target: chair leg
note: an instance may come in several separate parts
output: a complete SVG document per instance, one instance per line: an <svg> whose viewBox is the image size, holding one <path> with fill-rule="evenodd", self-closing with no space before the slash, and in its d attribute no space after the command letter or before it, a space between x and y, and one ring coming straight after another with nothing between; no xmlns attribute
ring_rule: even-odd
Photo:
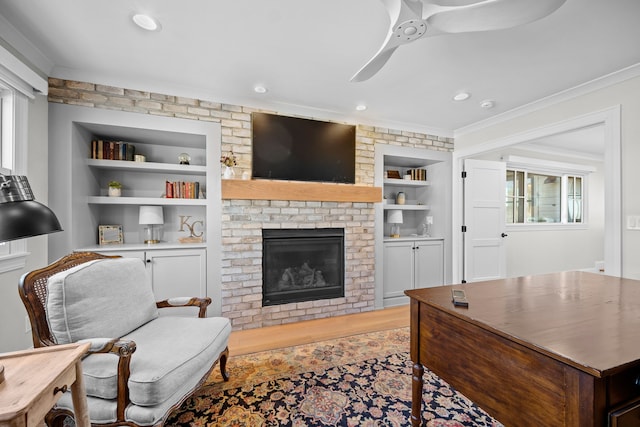
<svg viewBox="0 0 640 427"><path fill-rule="evenodd" d="M227 371L226 370L226 365L229 352L227 347L221 354L219 360L221 374L223 378L224 382L229 381L229 376Z"/></svg>

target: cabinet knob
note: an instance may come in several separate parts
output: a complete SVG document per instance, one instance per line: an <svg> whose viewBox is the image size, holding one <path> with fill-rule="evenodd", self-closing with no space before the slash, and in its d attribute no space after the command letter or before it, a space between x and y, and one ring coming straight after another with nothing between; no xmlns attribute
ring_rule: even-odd
<svg viewBox="0 0 640 427"><path fill-rule="evenodd" d="M151 263L151 259L146 259L146 263Z"/></svg>
<svg viewBox="0 0 640 427"><path fill-rule="evenodd" d="M502 232L501 237L503 237L503 238L508 236L508 234L504 233L503 234Z"/></svg>

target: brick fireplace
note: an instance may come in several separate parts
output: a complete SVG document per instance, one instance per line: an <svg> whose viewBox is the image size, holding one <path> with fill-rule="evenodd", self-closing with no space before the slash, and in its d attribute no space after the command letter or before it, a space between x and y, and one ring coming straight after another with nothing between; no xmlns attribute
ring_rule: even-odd
<svg viewBox="0 0 640 427"><path fill-rule="evenodd" d="M373 310L375 301L374 204L370 202L344 202L309 200L263 200L247 198L223 200L222 253L222 315L231 319L235 330L253 328ZM263 230L271 229L344 229L344 296L340 297L267 306L263 305L263 237Z"/></svg>
<svg viewBox="0 0 640 427"><path fill-rule="evenodd" d="M262 229L263 253L262 273L263 281L262 289L263 299L263 306L267 306L344 297L344 228L297 228L295 229Z"/></svg>

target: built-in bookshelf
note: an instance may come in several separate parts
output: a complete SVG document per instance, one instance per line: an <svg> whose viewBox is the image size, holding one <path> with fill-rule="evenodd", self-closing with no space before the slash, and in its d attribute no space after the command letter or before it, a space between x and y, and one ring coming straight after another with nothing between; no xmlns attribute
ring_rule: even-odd
<svg viewBox="0 0 640 427"><path fill-rule="evenodd" d="M383 187L384 203L376 208L376 307L383 307L407 303L408 299L404 295L404 289L444 284L450 282L451 272L451 153L421 148L381 145L376 145L375 158L375 185ZM403 203L398 203L398 193L403 193Z"/></svg>
<svg viewBox="0 0 640 427"><path fill-rule="evenodd" d="M161 295L182 295L194 291L180 280L167 280L168 275L157 273L163 267L175 272L170 278L193 282L198 295L209 295L214 302L208 311L209 315L219 315L221 311L221 292L219 275L221 267L221 229L220 166L219 162L221 130L219 123L51 103L49 107L49 205L61 222L64 232L49 235L49 260L53 261L76 250L86 250L142 257L149 269L154 291ZM143 243L143 225L139 224L139 207L145 205L162 206L164 219L162 243L152 245ZM124 243L99 246L98 241L98 225L122 225ZM176 183L197 183L197 198L167 197L167 182ZM122 183L121 197L108 197L108 185L111 180ZM104 155L104 141L115 141L113 154ZM189 269L193 263L193 271L181 271L169 265L179 265ZM197 231L203 239L189 239L192 232L190 228ZM99 140L103 141L102 160L97 153ZM186 158L188 154L189 164L179 164Z"/></svg>
<svg viewBox="0 0 640 427"><path fill-rule="evenodd" d="M50 104L50 186L49 203L59 218L65 231L49 238L51 258L56 259L78 248L97 247L97 225L119 225L123 226L124 246L141 244L141 227L138 223L139 205L158 205L163 207L164 219L164 242L177 243L179 238L189 234L181 226L181 218L204 222L206 247L213 241L214 224L220 222L220 167L218 161L220 149L220 125L215 123L58 104ZM121 197L108 197L108 184L111 180L122 183ZM179 156L186 152L190 159L189 164L180 164ZM169 182L173 187L180 186L181 190L168 195ZM134 161L136 155L143 156L145 161ZM99 160L98 150L101 145L103 158Z"/></svg>

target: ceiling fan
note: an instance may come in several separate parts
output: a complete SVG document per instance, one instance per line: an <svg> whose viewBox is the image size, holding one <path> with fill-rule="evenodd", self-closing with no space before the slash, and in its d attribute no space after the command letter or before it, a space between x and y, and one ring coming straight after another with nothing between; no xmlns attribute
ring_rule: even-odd
<svg viewBox="0 0 640 427"><path fill-rule="evenodd" d="M387 36L381 48L351 79L352 82L360 82L369 79L381 69L399 46L410 43L421 38L441 34L496 30L514 27L538 20L557 10L567 0L382 0L390 16L391 24Z"/></svg>

